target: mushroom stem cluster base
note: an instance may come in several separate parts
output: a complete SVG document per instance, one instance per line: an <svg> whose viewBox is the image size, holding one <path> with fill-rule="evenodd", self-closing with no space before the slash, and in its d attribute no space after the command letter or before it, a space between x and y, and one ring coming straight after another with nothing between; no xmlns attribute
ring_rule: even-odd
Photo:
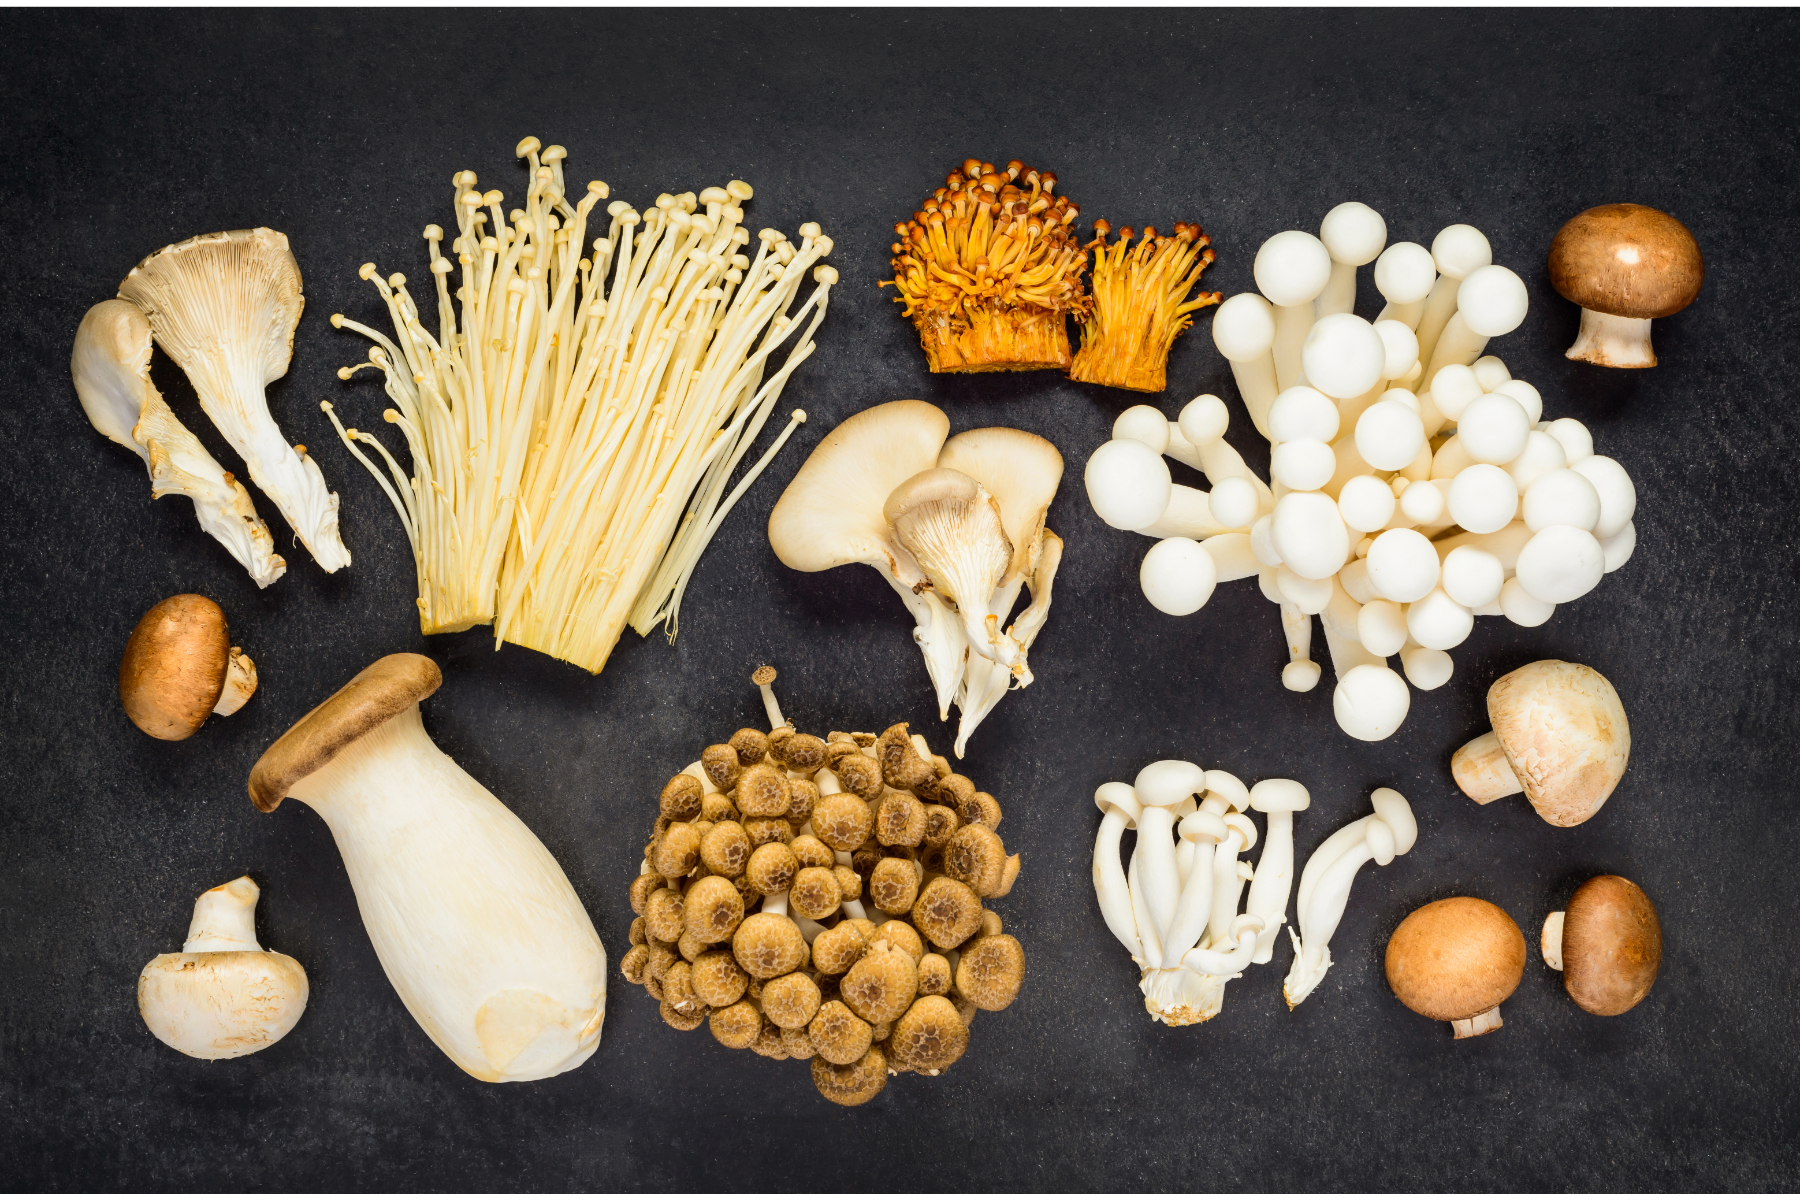
<svg viewBox="0 0 1800 1200"><path fill-rule="evenodd" d="M1063 312L1038 309L993 309L972 306L953 316L921 309L913 318L932 373L968 373L1005 371L1066 370L1071 364L1071 352Z"/></svg>

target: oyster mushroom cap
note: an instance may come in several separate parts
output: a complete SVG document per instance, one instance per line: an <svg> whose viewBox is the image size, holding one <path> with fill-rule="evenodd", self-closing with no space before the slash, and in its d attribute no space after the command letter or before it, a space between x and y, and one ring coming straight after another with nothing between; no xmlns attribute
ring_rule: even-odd
<svg viewBox="0 0 1800 1200"><path fill-rule="evenodd" d="M984 606L1012 562L1013 547L1003 524L999 503L981 481L952 468L933 467L908 478L886 498L883 511L897 538L919 563L941 594L960 605Z"/></svg>
<svg viewBox="0 0 1800 1200"><path fill-rule="evenodd" d="M937 466L958 471L982 483L998 502L1003 530L1013 548L1013 558L999 584L1003 587L1028 577L1035 568L1048 508L1058 488L1064 467L1062 456L1049 441L1034 434L1010 428L992 427L966 431L948 439L938 457Z"/></svg>
<svg viewBox="0 0 1800 1200"><path fill-rule="evenodd" d="M1630 749L1629 723L1617 692L1603 675L1584 665L1557 660L1540 660L1500 677L1488 691L1488 710L1493 731L1463 746L1453 758L1452 769L1460 788L1481 804L1522 790L1539 814L1550 824L1567 827L1587 821L1605 803L1626 770Z"/></svg>

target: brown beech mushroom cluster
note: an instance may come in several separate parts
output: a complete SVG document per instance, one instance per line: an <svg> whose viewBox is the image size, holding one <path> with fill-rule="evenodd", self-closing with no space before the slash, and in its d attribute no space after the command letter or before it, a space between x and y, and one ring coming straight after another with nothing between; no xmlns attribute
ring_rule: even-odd
<svg viewBox="0 0 1800 1200"><path fill-rule="evenodd" d="M1021 990L1024 950L986 903L1009 894L1021 867L998 833L1002 807L900 723L878 734L832 732L824 739L798 730L783 717L771 687L775 669L763 666L751 679L762 691L771 731L746 728L710 747L662 788L657 816L629 897L635 918L621 972L657 1000L665 1022L684 1031L706 1025L720 1044L773 1058L806 1060L820 1094L840 1105L864 1104L902 1071L935 1076L963 1057L975 1012L1004 1010Z"/></svg>

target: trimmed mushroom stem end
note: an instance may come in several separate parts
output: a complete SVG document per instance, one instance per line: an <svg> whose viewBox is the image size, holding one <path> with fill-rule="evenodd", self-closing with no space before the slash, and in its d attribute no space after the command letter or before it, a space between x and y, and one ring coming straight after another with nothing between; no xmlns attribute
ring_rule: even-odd
<svg viewBox="0 0 1800 1200"><path fill-rule="evenodd" d="M1523 791L1523 787L1513 770L1495 733L1491 731L1471 741L1455 752L1452 761L1452 773L1460 789L1478 804L1486 804Z"/></svg>
<svg viewBox="0 0 1800 1200"><path fill-rule="evenodd" d="M1456 1040L1482 1035L1502 1027L1503 1023L1500 1014L1500 1007L1497 1005L1492 1008L1469 1018L1450 1021Z"/></svg>
<svg viewBox="0 0 1800 1200"><path fill-rule="evenodd" d="M228 716L239 710L256 691L258 680L255 663L235 645L229 652L226 679L219 699L212 711L220 716Z"/></svg>
<svg viewBox="0 0 1800 1200"><path fill-rule="evenodd" d="M1551 913L1546 919L1540 937L1540 948L1542 956L1547 966L1556 971L1563 971L1562 947L1565 913L1561 911Z"/></svg>
<svg viewBox="0 0 1800 1200"><path fill-rule="evenodd" d="M1578 336L1566 353L1566 358L1601 366L1619 368L1647 368L1657 366L1657 361L1651 342L1651 319L1614 316L1582 307Z"/></svg>

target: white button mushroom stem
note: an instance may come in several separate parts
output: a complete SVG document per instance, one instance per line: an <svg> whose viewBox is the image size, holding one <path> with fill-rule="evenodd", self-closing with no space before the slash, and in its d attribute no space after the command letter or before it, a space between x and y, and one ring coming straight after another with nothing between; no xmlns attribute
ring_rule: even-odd
<svg viewBox="0 0 1800 1200"><path fill-rule="evenodd" d="M1306 692L1317 686L1322 671L1310 658L1312 618L1290 602L1282 602L1281 617L1291 659L1282 672L1283 686L1289 691Z"/></svg>
<svg viewBox="0 0 1800 1200"><path fill-rule="evenodd" d="M1310 807L1310 793L1296 781L1285 779L1262 780L1250 791L1251 808L1266 814L1267 830L1263 852L1258 862L1245 904L1246 913L1264 921L1252 962L1265 963L1271 961L1276 933L1285 922L1285 911L1294 880L1293 821L1294 813Z"/></svg>
<svg viewBox="0 0 1800 1200"><path fill-rule="evenodd" d="M1417 828L1408 805L1400 793L1384 788L1372 795L1377 814L1361 823L1361 836L1352 842L1333 844L1330 838L1320 852L1333 847L1339 854L1311 881L1303 879L1301 904L1296 907L1299 931L1289 930L1295 950L1294 963L1284 984L1284 995L1291 1009L1307 999L1332 965L1328 945L1344 913L1356 871L1371 858L1383 866L1410 849L1416 840Z"/></svg>
<svg viewBox="0 0 1800 1200"><path fill-rule="evenodd" d="M1132 898L1120 852L1122 833L1127 829L1134 829L1142 806L1130 786L1119 782L1108 782L1097 789L1094 800L1104 814L1096 839L1092 873L1097 899L1108 928L1134 958L1142 958L1142 945L1132 913Z"/></svg>

